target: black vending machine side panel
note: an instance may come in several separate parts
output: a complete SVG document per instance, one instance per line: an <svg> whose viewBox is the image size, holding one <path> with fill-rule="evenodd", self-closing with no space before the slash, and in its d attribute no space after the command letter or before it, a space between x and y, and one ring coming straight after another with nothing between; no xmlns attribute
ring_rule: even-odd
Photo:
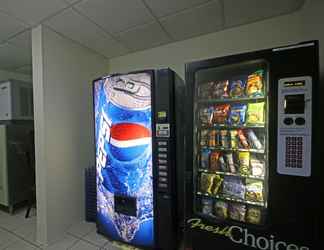
<svg viewBox="0 0 324 250"><path fill-rule="evenodd" d="M179 232L178 232L177 203L177 184L176 180L177 176L177 146L176 142L178 138L176 138L175 89L175 73L169 69L160 69L162 70L157 70L155 75L156 83L154 92L155 94L154 112L155 126L155 142L153 151L154 153L154 182L156 192L155 211L157 220L155 225L156 229L157 240L156 244L158 249L169 250L175 249L177 248Z"/></svg>
<svg viewBox="0 0 324 250"><path fill-rule="evenodd" d="M276 249L280 250L291 249L297 249L304 250L315 249L320 238L320 190L322 190L321 179L322 172L319 165L319 148L320 142L319 135L320 127L317 123L318 119L319 75L318 41L311 41L279 48L270 49L190 63L186 65L187 101L186 107L188 110L186 124L188 131L186 155L186 232L185 237L187 246L197 250L210 249L217 245L220 249L229 250L244 249L248 250L257 249ZM201 70L220 67L248 62L255 60L263 60L268 64L268 117L269 121L268 128L269 137L268 144L268 199L266 219L263 225L254 225L243 222L213 218L209 216L203 216L194 209L194 171L193 164L194 160L193 139L195 133L193 124L195 105L194 100L196 73ZM277 144L280 126L279 122L282 117L278 116L280 100L279 92L282 85L286 83L287 89L291 85L297 89L298 95L303 91L308 91L312 96L303 95L305 104L305 117L309 103L312 103L310 110L312 114L310 123L312 141L306 145L312 148L311 153L311 167L304 165L305 172L291 171L282 172L277 162L278 152ZM287 100L293 105L292 112L299 113L299 106L294 106L295 100L291 100L287 96ZM297 81L307 83L301 86L299 93ZM297 120L301 115L292 117L296 122L297 127ZM226 197L216 196L217 199L226 199ZM291 112L287 111L285 115L292 116ZM306 90L301 90L304 85ZM293 154L298 156L298 151ZM282 93L287 93L285 89Z"/></svg>

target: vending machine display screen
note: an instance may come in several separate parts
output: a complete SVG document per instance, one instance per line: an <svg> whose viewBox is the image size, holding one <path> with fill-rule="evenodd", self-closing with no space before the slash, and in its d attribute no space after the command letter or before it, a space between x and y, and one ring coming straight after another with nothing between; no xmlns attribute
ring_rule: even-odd
<svg viewBox="0 0 324 250"><path fill-rule="evenodd" d="M99 224L100 232L112 239L125 242L131 244L149 247L153 247L154 237L153 190L152 161L152 132L151 87L151 75L146 73L112 76L94 82L94 106L97 184L97 223Z"/></svg>
<svg viewBox="0 0 324 250"><path fill-rule="evenodd" d="M285 98L285 104L284 111L285 109L285 114L304 114L305 108L305 98L304 94L295 94L293 95L286 95Z"/></svg>

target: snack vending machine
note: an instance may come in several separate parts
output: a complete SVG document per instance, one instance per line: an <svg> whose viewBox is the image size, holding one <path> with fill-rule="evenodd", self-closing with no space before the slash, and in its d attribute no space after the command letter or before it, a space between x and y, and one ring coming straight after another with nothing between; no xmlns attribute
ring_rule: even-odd
<svg viewBox="0 0 324 250"><path fill-rule="evenodd" d="M216 249L229 250L241 249L284 250L298 249L303 250L314 249L319 239L320 193L321 176L317 158L315 145L319 145L317 127L313 125L317 119L319 76L318 41L312 41L299 44L190 63L186 65L186 79L188 98L187 108L192 112L187 112L188 117L187 124L188 130L186 182L186 245L196 250Z"/></svg>
<svg viewBox="0 0 324 250"><path fill-rule="evenodd" d="M184 158L184 134L180 126L182 114L180 109L184 106L181 102L184 91L184 84L174 72L168 69L150 70L125 74L115 74L95 80L93 85L94 99L95 132L97 185L97 231L113 240L148 249L172 250L176 248L179 241L179 224L182 217L178 211L183 211L183 202L176 202L184 198L184 183L179 174Z"/></svg>

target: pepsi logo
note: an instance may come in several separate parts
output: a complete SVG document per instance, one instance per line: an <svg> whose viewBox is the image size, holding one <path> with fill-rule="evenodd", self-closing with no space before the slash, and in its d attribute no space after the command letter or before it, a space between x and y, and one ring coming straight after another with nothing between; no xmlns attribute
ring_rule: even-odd
<svg viewBox="0 0 324 250"><path fill-rule="evenodd" d="M112 154L115 158L121 161L130 161L136 158L142 154L151 142L151 131L147 128L142 125L133 123L119 123L111 127L111 134L109 147Z"/></svg>

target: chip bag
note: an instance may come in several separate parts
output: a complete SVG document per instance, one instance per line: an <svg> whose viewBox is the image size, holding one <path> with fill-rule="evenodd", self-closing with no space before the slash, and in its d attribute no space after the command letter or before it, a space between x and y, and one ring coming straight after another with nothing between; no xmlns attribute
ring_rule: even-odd
<svg viewBox="0 0 324 250"><path fill-rule="evenodd" d="M203 173L201 174L200 183L200 188L201 192L205 193L212 194L213 184L215 176L216 175L212 174Z"/></svg>
<svg viewBox="0 0 324 250"><path fill-rule="evenodd" d="M243 182L242 178L234 176L224 176L223 189L223 194L232 197L242 199L244 199L245 195L245 186Z"/></svg>
<svg viewBox="0 0 324 250"><path fill-rule="evenodd" d="M264 70L259 70L248 76L247 84L246 89L246 95L249 97L258 97L263 95L262 88L263 88Z"/></svg>
<svg viewBox="0 0 324 250"><path fill-rule="evenodd" d="M222 219L226 219L228 216L228 203L219 200L214 203L214 209L213 214L217 217Z"/></svg>
<svg viewBox="0 0 324 250"><path fill-rule="evenodd" d="M253 224L260 224L261 222L262 215L261 210L262 209L254 207L250 207L247 209L246 216L246 222Z"/></svg>
<svg viewBox="0 0 324 250"><path fill-rule="evenodd" d="M263 202L263 182L258 180L248 179L246 181L246 199L247 201L258 202Z"/></svg>
<svg viewBox="0 0 324 250"><path fill-rule="evenodd" d="M246 104L235 104L231 106L230 114L229 115L229 119L228 121L230 125L241 125L245 123L246 110L247 108Z"/></svg>
<svg viewBox="0 0 324 250"><path fill-rule="evenodd" d="M250 160L251 171L253 176L257 176L260 177L265 175L265 162L262 160L257 159L254 155Z"/></svg>
<svg viewBox="0 0 324 250"><path fill-rule="evenodd" d="M264 102L259 102L261 103L250 103L248 104L247 115L247 123L250 124L256 125L260 124L264 124Z"/></svg>
<svg viewBox="0 0 324 250"><path fill-rule="evenodd" d="M219 162L220 152L215 151L211 153L210 156L210 170L213 171L219 171L220 169Z"/></svg>
<svg viewBox="0 0 324 250"><path fill-rule="evenodd" d="M250 159L250 153L248 152L240 152L238 153L239 163L239 173L242 175L249 175L250 173L250 165L249 167Z"/></svg>
<svg viewBox="0 0 324 250"><path fill-rule="evenodd" d="M221 186L223 182L223 178L219 175L214 175L212 190L211 189L212 193L212 194L216 195L220 190Z"/></svg>
<svg viewBox="0 0 324 250"><path fill-rule="evenodd" d="M229 81L227 80L222 81L214 82L211 88L212 99L213 98L227 98L228 96L228 89Z"/></svg>
<svg viewBox="0 0 324 250"><path fill-rule="evenodd" d="M211 150L209 149L205 149L201 150L201 157L200 161L201 161L200 167L204 169L208 169L209 167L209 161Z"/></svg>
<svg viewBox="0 0 324 250"><path fill-rule="evenodd" d="M235 203L231 203L229 206L229 218L231 218L233 220L244 222L245 222L246 209L246 205L242 204Z"/></svg>
<svg viewBox="0 0 324 250"><path fill-rule="evenodd" d="M213 117L212 122L218 124L225 124L227 120L230 107L230 105L228 104L223 104L221 105L216 105L214 108Z"/></svg>
<svg viewBox="0 0 324 250"><path fill-rule="evenodd" d="M245 93L246 81L245 79L238 79L236 80L232 80L230 83L230 94L229 92L230 97L235 98L244 97Z"/></svg>

